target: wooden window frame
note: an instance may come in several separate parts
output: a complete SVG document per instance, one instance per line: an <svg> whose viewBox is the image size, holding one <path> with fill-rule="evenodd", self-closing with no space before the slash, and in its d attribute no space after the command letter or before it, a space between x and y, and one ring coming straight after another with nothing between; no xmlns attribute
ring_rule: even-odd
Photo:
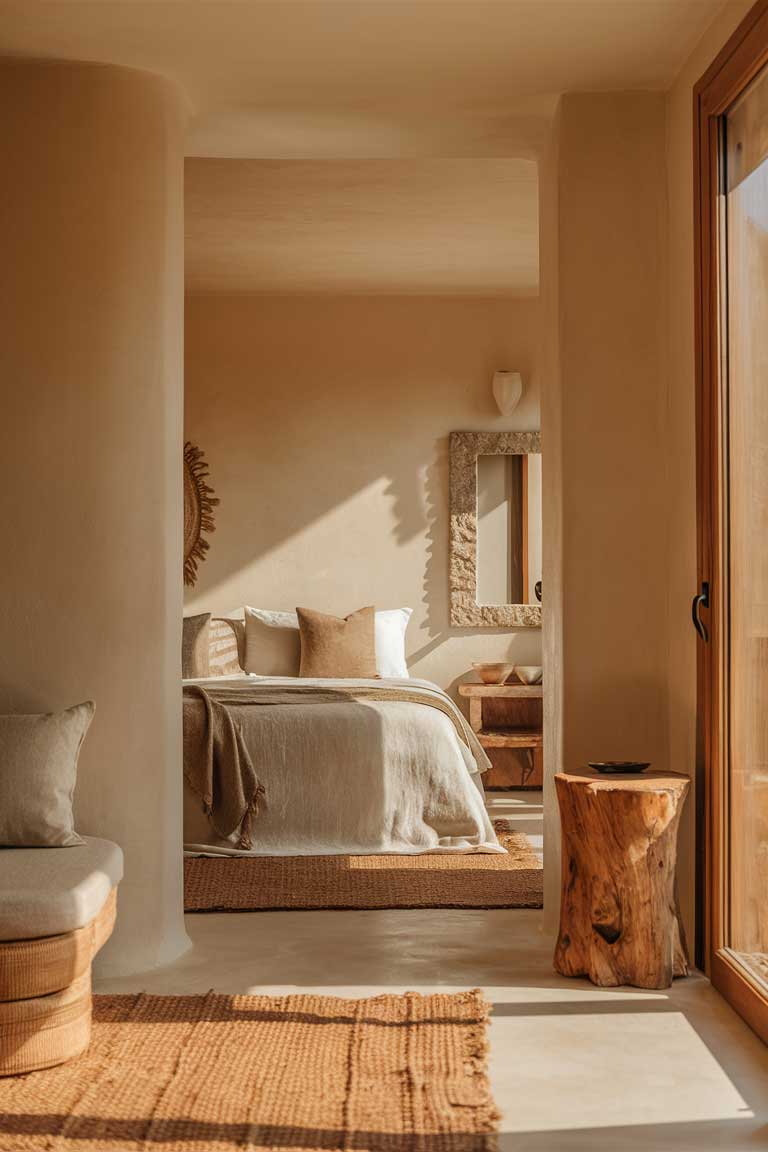
<svg viewBox="0 0 768 1152"><path fill-rule="evenodd" d="M727 551L724 543L728 527L722 494L727 448L723 435L725 404L725 377L722 368L720 281L719 157L722 116L768 62L768 0L758 0L694 88L694 162L695 296L698 584L710 583L709 643L698 642L697 665L697 837L702 865L697 876L697 924L696 957L714 984L764 1041L768 1044L768 994L726 946L728 884L727 699L726 666L727 624L723 607L727 601Z"/></svg>

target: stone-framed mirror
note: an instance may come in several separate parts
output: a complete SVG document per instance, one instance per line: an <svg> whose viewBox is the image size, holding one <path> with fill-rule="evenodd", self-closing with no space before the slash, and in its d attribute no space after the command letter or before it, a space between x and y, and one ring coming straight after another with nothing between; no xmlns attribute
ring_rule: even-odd
<svg viewBox="0 0 768 1152"><path fill-rule="evenodd" d="M512 628L541 626L541 456L540 432L458 432L450 433L450 622L453 627L481 627Z"/></svg>

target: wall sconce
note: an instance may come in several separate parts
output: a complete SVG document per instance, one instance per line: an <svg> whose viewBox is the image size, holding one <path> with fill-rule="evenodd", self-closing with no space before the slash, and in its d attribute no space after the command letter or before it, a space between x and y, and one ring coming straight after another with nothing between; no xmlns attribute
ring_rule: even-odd
<svg viewBox="0 0 768 1152"><path fill-rule="evenodd" d="M521 398L523 390L523 382L521 373L516 371L498 370L493 375L492 388L494 399L501 414L505 416L510 415L517 406Z"/></svg>

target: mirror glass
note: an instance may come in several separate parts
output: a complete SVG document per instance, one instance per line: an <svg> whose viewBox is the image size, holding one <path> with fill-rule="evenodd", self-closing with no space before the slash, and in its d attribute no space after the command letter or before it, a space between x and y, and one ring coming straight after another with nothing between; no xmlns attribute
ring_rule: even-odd
<svg viewBox="0 0 768 1152"><path fill-rule="evenodd" d="M477 600L480 605L537 603L535 585L542 577L541 453L524 455L477 455Z"/></svg>

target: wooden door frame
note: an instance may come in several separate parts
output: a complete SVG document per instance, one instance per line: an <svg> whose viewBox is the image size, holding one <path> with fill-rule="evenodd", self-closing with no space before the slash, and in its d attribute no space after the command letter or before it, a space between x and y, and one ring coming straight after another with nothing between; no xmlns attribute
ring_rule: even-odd
<svg viewBox="0 0 768 1152"><path fill-rule="evenodd" d="M727 447L723 436L726 383L721 365L720 314L719 142L722 116L768 61L768 0L758 0L694 88L694 186L696 428L697 442L697 540L699 589L704 581L710 584L709 643L697 642L697 839L701 864L697 877L697 960L730 1003L768 1044L768 995L734 956L724 951L727 908L727 844L728 840L726 772L727 721L724 649L728 639L724 605L728 588L725 537L728 527L721 486Z"/></svg>

